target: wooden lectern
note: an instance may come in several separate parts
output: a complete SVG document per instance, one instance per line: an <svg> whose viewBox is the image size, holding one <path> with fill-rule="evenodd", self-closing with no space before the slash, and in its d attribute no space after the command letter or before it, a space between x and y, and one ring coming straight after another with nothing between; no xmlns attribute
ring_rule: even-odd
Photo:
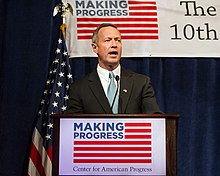
<svg viewBox="0 0 220 176"><path fill-rule="evenodd" d="M63 115L53 114L55 115L51 115L51 117L54 121L54 126L53 147L53 162L52 160L53 166L53 174L51 175L55 176L58 175L59 171L59 135L60 123L60 119L67 118L92 118L90 119L99 118L133 118L131 119L140 118L146 118L153 119L160 118L165 119L166 139L166 175L169 176L176 176L176 124L179 117L179 115L175 114L116 114L67 114Z"/></svg>

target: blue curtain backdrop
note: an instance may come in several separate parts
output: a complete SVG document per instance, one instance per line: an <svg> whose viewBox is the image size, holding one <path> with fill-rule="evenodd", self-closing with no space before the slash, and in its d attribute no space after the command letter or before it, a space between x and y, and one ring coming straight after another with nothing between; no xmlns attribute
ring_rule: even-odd
<svg viewBox="0 0 220 176"><path fill-rule="evenodd" d="M30 141L38 108L46 79L50 59L54 53L59 32L60 18L51 16L53 9L58 0L40 0L36 1L32 0L0 0L0 176L25 176L27 168ZM165 113L178 113L181 117L178 122L177 137L177 168L178 176L216 176L220 175L220 83L220 59L208 58L122 58L122 66L134 71L148 75L151 77L158 101L161 108ZM97 58L78 58L71 60L72 69L75 80L79 79L96 67L97 62Z"/></svg>

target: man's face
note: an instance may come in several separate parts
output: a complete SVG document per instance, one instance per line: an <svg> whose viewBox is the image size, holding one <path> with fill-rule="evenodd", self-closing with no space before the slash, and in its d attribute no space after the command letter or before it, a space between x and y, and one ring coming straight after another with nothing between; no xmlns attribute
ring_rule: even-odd
<svg viewBox="0 0 220 176"><path fill-rule="evenodd" d="M122 52L121 34L120 33L116 28L112 27L104 27L100 29L98 35L98 39L97 44L93 44L92 47L93 47L93 51L98 55L99 63L100 67L104 68L108 70L112 70L118 66L119 64Z"/></svg>

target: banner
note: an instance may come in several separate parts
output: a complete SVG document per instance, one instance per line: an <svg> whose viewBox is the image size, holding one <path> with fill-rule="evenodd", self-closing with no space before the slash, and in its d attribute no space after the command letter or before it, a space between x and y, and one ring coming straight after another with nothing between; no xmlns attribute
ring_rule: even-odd
<svg viewBox="0 0 220 176"><path fill-rule="evenodd" d="M94 119L88 118L76 118L72 119L61 119L60 124L59 162L59 175L86 176L84 175L90 176L95 175L108 176L119 175L144 176L159 175L161 176L166 175L166 153L165 119L151 119L137 118L133 119L129 118L98 118Z"/></svg>
<svg viewBox="0 0 220 176"><path fill-rule="evenodd" d="M73 16L69 12L67 15L67 44L70 56L71 57L96 56L92 51L91 44L91 39L92 33L99 24L109 22L115 24L122 33L123 57L147 57L151 56L156 57L220 57L220 44L219 40L220 30L220 16L219 18L220 1L214 0L205 1L203 0L147 0L70 0L66 1L73 7Z"/></svg>

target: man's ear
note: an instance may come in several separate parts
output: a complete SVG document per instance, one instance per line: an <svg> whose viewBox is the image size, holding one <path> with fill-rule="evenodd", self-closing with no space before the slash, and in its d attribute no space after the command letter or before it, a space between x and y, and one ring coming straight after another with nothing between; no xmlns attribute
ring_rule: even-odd
<svg viewBox="0 0 220 176"><path fill-rule="evenodd" d="M92 46L93 52L97 54L98 52L97 45L94 43L92 43Z"/></svg>

